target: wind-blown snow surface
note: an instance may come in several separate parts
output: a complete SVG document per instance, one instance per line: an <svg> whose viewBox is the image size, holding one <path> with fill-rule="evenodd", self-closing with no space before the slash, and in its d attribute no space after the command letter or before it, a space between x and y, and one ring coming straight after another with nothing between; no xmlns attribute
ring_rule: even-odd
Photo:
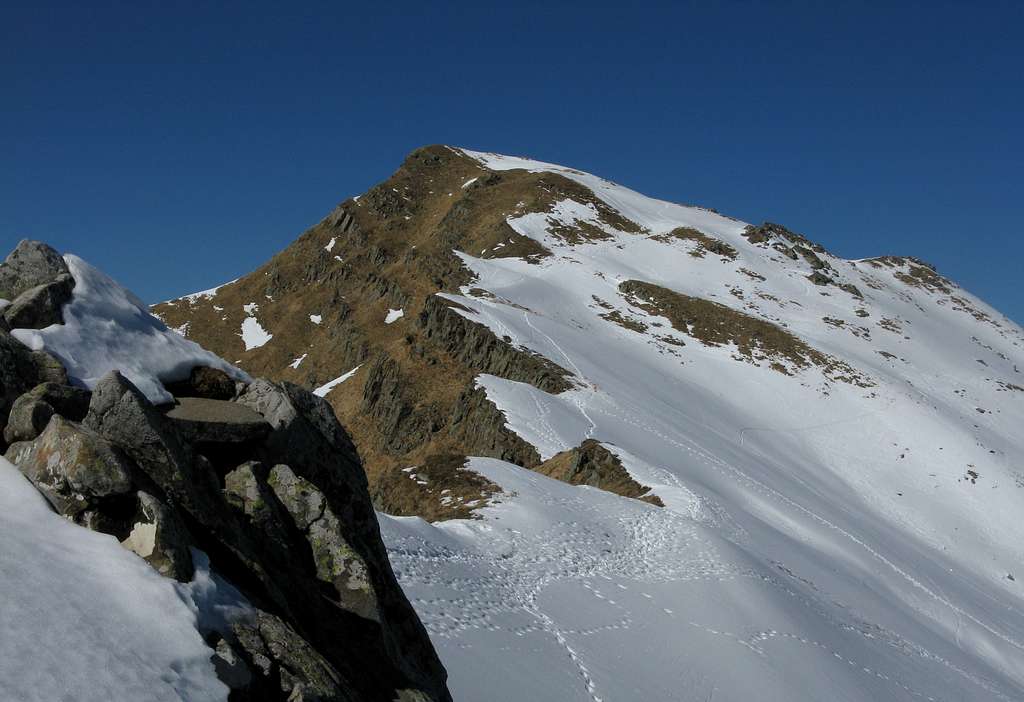
<svg viewBox="0 0 1024 702"><path fill-rule="evenodd" d="M209 648L200 636L195 600L208 600L213 615L224 615L224 602L217 599L217 583L208 572L197 571L197 581L184 587L158 574L140 558L120 546L114 538L79 527L54 514L34 487L8 462L0 457L0 531L3 535L0 567L0 699L22 702L141 700L187 700L201 702L227 699L228 688L216 678Z"/></svg>
<svg viewBox="0 0 1024 702"><path fill-rule="evenodd" d="M600 222L592 208L566 200L548 212L508 217L514 231L539 241L554 254L534 264L513 258L461 257L478 278L457 297L461 313L574 372L580 387L557 396L489 375L478 381L518 433L546 457L594 437L617 454L634 477L664 499L664 510L588 488L569 487L496 460L474 459L470 465L505 488L502 504L482 510L483 519L428 525L417 519L381 518L396 570L442 655L455 699L474 700L994 700L1024 700L1024 390L1024 335L1019 327L964 291L940 292L910 285L887 268L821 254L836 271L836 281L855 284L865 298L806 280L813 269L741 237L745 224L706 210L652 200L591 175L538 162L467 152L490 169L550 170L578 180L646 232L622 233ZM786 327L813 347L848 363L870 381L866 386L830 381L815 366L789 375L737 359L734 347L709 347L634 305L617 290L624 280L640 280L719 303ZM737 258L691 256L695 242L655 237L678 227L693 227L736 248ZM609 238L573 246L556 236L556 226L582 220L604 229ZM648 327L642 333L600 317L610 309ZM471 286L494 296L471 296Z"/></svg>
<svg viewBox="0 0 1024 702"><path fill-rule="evenodd" d="M75 255L65 255L65 260L75 281L72 300L63 309L65 323L40 330L16 329L11 334L32 349L45 349L61 360L71 377L89 388L111 370L118 370L144 393L151 402L159 403L173 399L159 381L181 380L197 365L220 368L236 379L248 379L243 372L175 332L149 313L145 304L105 274Z"/></svg>

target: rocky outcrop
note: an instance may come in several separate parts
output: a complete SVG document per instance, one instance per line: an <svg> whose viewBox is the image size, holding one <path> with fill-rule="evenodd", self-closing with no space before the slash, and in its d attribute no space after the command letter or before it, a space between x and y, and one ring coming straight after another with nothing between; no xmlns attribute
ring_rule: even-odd
<svg viewBox="0 0 1024 702"><path fill-rule="evenodd" d="M3 319L8 328L40 329L55 324L63 323L62 306L70 301L75 282L64 261L57 252L47 245L24 239L0 266L0 298L12 301L3 309Z"/></svg>
<svg viewBox="0 0 1024 702"><path fill-rule="evenodd" d="M72 421L59 413L82 415L82 394L42 385L15 401L16 407L45 403L53 412L39 437L13 444L6 454L60 513L83 526L111 534L166 576L188 582L194 571L192 548L208 554L218 573L236 585L254 607L253 616L209 635L227 682L235 686L232 700L362 700L397 699L448 700L444 672L424 630L396 582L381 541L364 474L354 447L326 402L297 386L258 381L244 388L237 402L182 397L167 414L154 406L126 379L114 372L96 384L81 422Z"/></svg>
<svg viewBox="0 0 1024 702"><path fill-rule="evenodd" d="M4 310L4 319L11 328L41 329L51 325L63 323L62 307L71 300L74 279L68 274L61 274L54 281L31 288L20 295Z"/></svg>
<svg viewBox="0 0 1024 702"><path fill-rule="evenodd" d="M436 344L457 360L477 371L531 384L549 393L558 393L572 388L570 372L541 356L515 347L497 338L492 331L482 324L469 320L456 310L463 306L432 294L426 301L418 320L426 339Z"/></svg>
<svg viewBox="0 0 1024 702"><path fill-rule="evenodd" d="M296 385L259 381L237 384L222 372L202 367L171 387L180 393L173 405L155 407L130 381L114 371L89 390L70 386L61 363L45 353L28 349L6 331L0 331L0 425L10 443L5 454L45 497L55 511L83 527L110 534L165 576L189 583L202 561L239 590L249 607L205 633L216 669L236 701L414 700L447 702L446 675L422 626L396 581L382 543L359 456L328 403ZM25 241L0 268L2 288L27 303L62 275L63 261L47 247Z"/></svg>
<svg viewBox="0 0 1024 702"><path fill-rule="evenodd" d="M29 289L52 282L59 276L69 274L68 268L62 257L52 248L40 242L23 239L0 266L0 299L14 300Z"/></svg>
<svg viewBox="0 0 1024 702"><path fill-rule="evenodd" d="M486 397L486 393L482 388L471 386L464 391L455 405L448 430L448 434L454 445L463 447L467 455L493 457L530 468L541 463L539 452L535 448L508 427L506 417L498 407Z"/></svg>
<svg viewBox="0 0 1024 702"><path fill-rule="evenodd" d="M55 414L50 420L44 432L35 441L15 443L7 452L7 456L43 494L59 513L74 519L91 510L103 508L107 500L128 494L132 489L132 467L126 456L106 440L88 428Z"/></svg>
<svg viewBox="0 0 1024 702"><path fill-rule="evenodd" d="M555 479L574 485L585 485L648 502L657 506L665 506L660 498L651 493L651 489L636 482L629 474L618 457L596 440L587 439L579 447L557 454L535 468L539 472Z"/></svg>

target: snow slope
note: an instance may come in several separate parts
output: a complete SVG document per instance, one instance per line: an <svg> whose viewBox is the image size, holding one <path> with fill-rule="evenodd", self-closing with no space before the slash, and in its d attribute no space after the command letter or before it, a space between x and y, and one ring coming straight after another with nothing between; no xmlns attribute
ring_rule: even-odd
<svg viewBox="0 0 1024 702"><path fill-rule="evenodd" d="M161 576L139 557L120 546L114 538L76 526L55 514L31 484L6 460L0 457L0 531L5 541L0 553L0 623L0 699L22 702L141 700L226 701L228 690L215 676L210 649L201 638L197 602L210 602L212 613L222 603L215 600L216 585L208 571L197 570L196 581L185 587Z"/></svg>
<svg viewBox="0 0 1024 702"><path fill-rule="evenodd" d="M148 312L146 305L108 276L76 256L66 255L65 260L76 283L71 301L63 309L65 324L51 326L41 330L15 329L12 334L31 349L45 349L60 359L73 379L90 388L110 370L119 370L155 404L173 399L159 381L182 380L195 365L218 367L237 379L248 378L243 372L175 332Z"/></svg>
<svg viewBox="0 0 1024 702"><path fill-rule="evenodd" d="M513 258L460 257L478 278L456 297L464 315L573 372L579 387L558 396L489 375L477 380L517 432L547 457L594 437L618 455L633 476L664 499L665 510L586 488L572 488L496 460L474 459L471 466L506 489L502 504L484 509L482 521L430 524L414 519L382 518L382 528L402 583L435 639L457 699L618 700L1024 700L1024 436L1024 331L960 288L918 284L909 262L846 261L822 252L836 285L809 283L814 267L744 238L746 224L707 210L653 200L589 174L533 161L465 151L487 168L554 171L583 184L644 231L628 234L604 223L593 205L564 200L545 213L509 214L508 225L553 252L535 264ZM843 382L817 366L783 372L743 358L734 346L707 346L619 292L620 282L639 280L708 300L784 327L815 349L856 370L859 382ZM695 252L696 243L664 236L678 227L690 227L733 247L737 258ZM571 245L557 232L584 222L607 237ZM634 324L631 329L607 318L610 310ZM854 285L864 298L839 288Z"/></svg>

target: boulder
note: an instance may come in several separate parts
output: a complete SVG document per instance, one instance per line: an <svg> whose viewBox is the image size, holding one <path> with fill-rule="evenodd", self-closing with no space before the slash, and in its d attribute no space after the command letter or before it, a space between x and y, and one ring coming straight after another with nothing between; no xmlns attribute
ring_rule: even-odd
<svg viewBox="0 0 1024 702"><path fill-rule="evenodd" d="M9 445L18 442L26 442L31 441L41 434L55 413L54 408L47 403L31 396L31 393L26 393L18 398L12 406L7 425L3 432L3 438Z"/></svg>
<svg viewBox="0 0 1024 702"><path fill-rule="evenodd" d="M32 287L19 295L3 312L3 317L10 328L42 329L51 325L64 323L62 309L64 305L71 301L74 281L70 274L61 274L53 281Z"/></svg>
<svg viewBox="0 0 1024 702"><path fill-rule="evenodd" d="M133 489L131 464L119 450L94 432L54 414L44 431L35 441L17 443L10 447L6 456L40 491L60 514L73 518L109 498L126 494Z"/></svg>
<svg viewBox="0 0 1024 702"><path fill-rule="evenodd" d="M14 300L28 289L54 281L58 276L69 273L68 267L58 252L44 243L23 239L0 266L0 299Z"/></svg>
<svg viewBox="0 0 1024 702"><path fill-rule="evenodd" d="M132 551L144 559L164 576L173 578L181 582L188 582L193 576L194 569L190 549L191 539L187 529L173 510L155 497L140 490L137 494L137 510L132 522L128 536L121 542L122 546Z"/></svg>
<svg viewBox="0 0 1024 702"><path fill-rule="evenodd" d="M178 398L188 397L193 398L202 398L214 400L233 400L236 394L236 385L234 380L222 370L205 366L197 366L192 369L188 378L182 381L164 384L166 389L173 395Z"/></svg>
<svg viewBox="0 0 1024 702"><path fill-rule="evenodd" d="M334 588L342 607L362 617L379 621L377 601L365 561L345 540L341 523L328 506L324 495L311 483L296 475L288 465L278 464L271 469L267 482L309 543L316 566L318 579Z"/></svg>
<svg viewBox="0 0 1024 702"><path fill-rule="evenodd" d="M20 397L13 404L4 433L5 440L10 444L19 441L30 441L36 438L46 427L51 417L56 414L73 421L81 421L87 413L91 394L86 390L56 383L41 383Z"/></svg>
<svg viewBox="0 0 1024 702"><path fill-rule="evenodd" d="M187 440L196 443L235 444L246 443L260 440L269 432L270 426L261 415L246 405L233 402L195 397L181 397L166 413L179 434Z"/></svg>

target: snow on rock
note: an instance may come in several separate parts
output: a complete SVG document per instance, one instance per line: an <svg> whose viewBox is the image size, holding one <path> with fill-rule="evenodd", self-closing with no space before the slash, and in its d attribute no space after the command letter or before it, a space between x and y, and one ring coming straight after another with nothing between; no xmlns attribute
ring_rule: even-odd
<svg viewBox="0 0 1024 702"><path fill-rule="evenodd" d="M320 325L322 322L322 315L316 314L312 314L308 316L310 320L313 324Z"/></svg>
<svg viewBox="0 0 1024 702"><path fill-rule="evenodd" d="M320 397L324 397L337 386L349 379L358 371L361 366L361 364L344 374L313 390L313 394L314 394Z"/></svg>
<svg viewBox="0 0 1024 702"><path fill-rule="evenodd" d="M293 362L288 366L296 370L305 359L309 354L303 354L303 355L293 360Z"/></svg>
<svg viewBox="0 0 1024 702"><path fill-rule="evenodd" d="M329 242L324 248L327 252L331 252L333 249L336 243L336 237L332 237Z"/></svg>
<svg viewBox="0 0 1024 702"><path fill-rule="evenodd" d="M160 381L183 380L192 368L199 365L220 368L237 380L248 380L246 374L172 330L148 312L146 305L108 276L76 256L67 254L64 258L76 283L71 301L63 309L65 324L51 326L41 330L15 329L11 334L33 349L44 349L59 358L72 378L90 388L109 371L118 370L133 383L155 404L172 400Z"/></svg>
<svg viewBox="0 0 1024 702"><path fill-rule="evenodd" d="M119 545L115 538L79 527L56 515L29 482L8 462L0 457L0 530L5 538L0 554L0 623L0 699L22 702L137 700L207 702L227 699L228 689L216 678L209 649L199 632L198 609L188 590L157 574L146 562ZM223 588L206 611L221 616L237 611ZM217 588L197 581L191 588L211 595Z"/></svg>
<svg viewBox="0 0 1024 702"><path fill-rule="evenodd" d="M243 309L248 316L242 321L240 335L243 341L246 351L262 347L272 339L273 335L267 332L261 325L254 315L258 310L258 304L253 302L243 306Z"/></svg>
<svg viewBox="0 0 1024 702"><path fill-rule="evenodd" d="M404 316L404 309L389 309L384 320L385 324L391 324Z"/></svg>
<svg viewBox="0 0 1024 702"><path fill-rule="evenodd" d="M471 185L478 180L478 177L473 177L462 184L461 188L466 189L464 188L468 188Z"/></svg>

